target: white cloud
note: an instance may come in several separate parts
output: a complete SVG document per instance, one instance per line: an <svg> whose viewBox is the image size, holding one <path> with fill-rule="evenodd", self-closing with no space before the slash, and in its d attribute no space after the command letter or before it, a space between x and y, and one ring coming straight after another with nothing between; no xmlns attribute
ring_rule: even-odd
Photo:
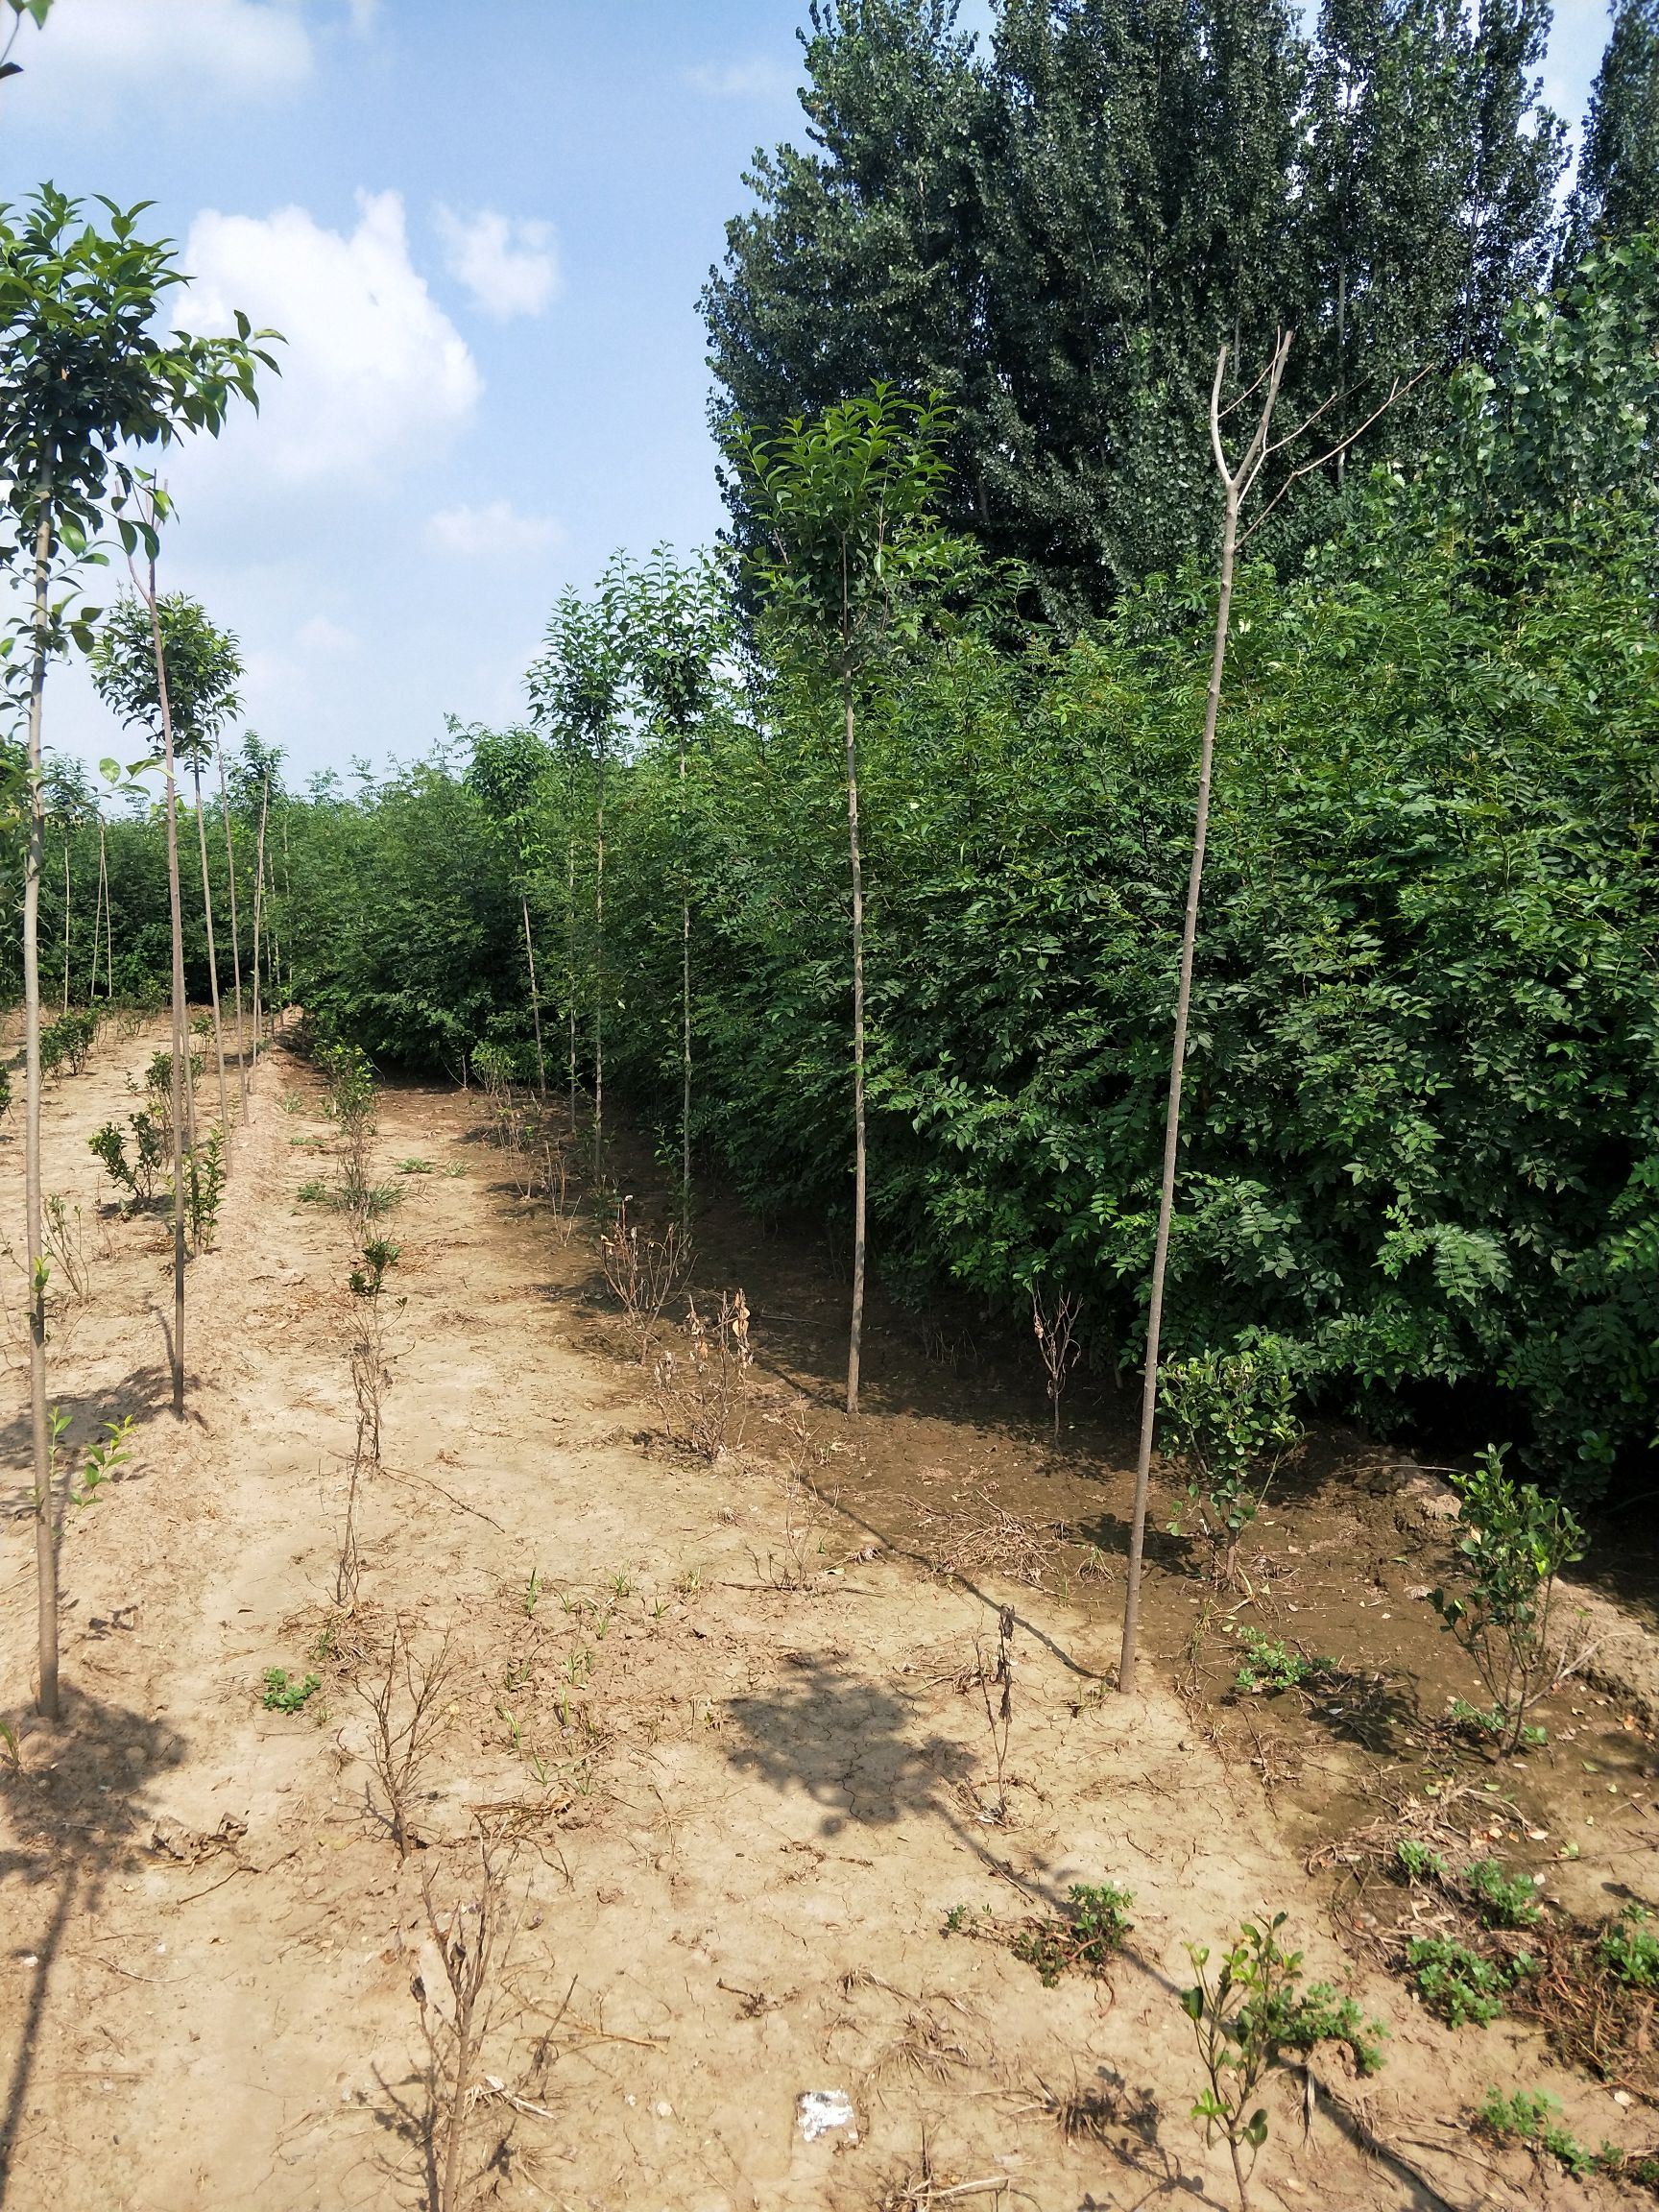
<svg viewBox="0 0 1659 2212"><path fill-rule="evenodd" d="M205 211L192 225L183 259L192 280L177 311L180 325L210 334L230 330L236 308L283 333L286 344L274 349L283 374L262 378L262 411L257 422L239 421L234 434L240 453L273 477L294 483L373 477L443 440L470 416L482 390L482 379L467 345L410 261L402 199L392 192L358 194L359 221L349 235L323 228L306 209L291 205L262 220Z"/></svg>
<svg viewBox="0 0 1659 2212"><path fill-rule="evenodd" d="M698 91L716 98L779 100L788 98L798 87L798 73L774 60L761 58L723 64L704 63L685 71L686 81Z"/></svg>
<svg viewBox="0 0 1659 2212"><path fill-rule="evenodd" d="M465 219L442 204L435 211L436 226L445 248L446 265L483 311L501 320L542 312L558 289L560 276L554 233L547 223L514 220L488 208Z"/></svg>
<svg viewBox="0 0 1659 2212"><path fill-rule="evenodd" d="M356 653L360 642L355 633L326 616L318 613L301 625L295 636L295 647L305 658L336 658Z"/></svg>
<svg viewBox="0 0 1659 2212"><path fill-rule="evenodd" d="M292 92L309 78L315 59L303 10L297 0L58 0L43 36L21 42L15 57L24 63L27 89L45 88L166 91L190 84L221 94L270 96Z"/></svg>
<svg viewBox="0 0 1659 2212"><path fill-rule="evenodd" d="M426 526L426 540L434 549L465 559L522 556L545 549L563 538L562 526L552 517L518 514L509 500L497 499L477 507L463 505L432 515Z"/></svg>

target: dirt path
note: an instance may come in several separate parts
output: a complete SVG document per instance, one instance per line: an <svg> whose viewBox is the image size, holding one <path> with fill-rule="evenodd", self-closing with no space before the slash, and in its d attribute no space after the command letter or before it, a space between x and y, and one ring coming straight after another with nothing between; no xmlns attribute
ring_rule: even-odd
<svg viewBox="0 0 1659 2212"><path fill-rule="evenodd" d="M1284 1910L1319 1972L1349 1980L1311 1883L1247 1768L1224 1767L1163 1691L1126 1707L1102 1689L1112 1646L1099 1622L1017 1586L945 1584L880 1551L785 1479L783 1399L756 1405L744 1455L717 1469L661 1447L637 1370L597 1355L577 1313L592 1250L515 1203L466 1097L410 1087L383 1098L377 1169L397 1192L386 1468L364 1502L356 1607L333 1606L352 1424L345 1217L298 1191L334 1172L313 1076L280 1052L259 1073L254 1119L237 1138L217 1251L192 1263L191 1419L180 1431L165 1410L166 1242L154 1220L91 1226L100 1174L84 1146L156 1042L109 1040L49 1101L46 1186L81 1199L93 1286L53 1350L54 1392L76 1410L75 1440L126 1410L141 1423L129 1478L73 1522L64 1541L66 1726L23 1725L20 1772L0 1786L0 2203L11 2212L194 2212L428 2204L445 2113L418 2004L443 2047L445 1979L428 1920L480 1895L479 1829L495 1837L503 1930L466 2148L483 2200L543 2206L707 2212L978 2202L1063 2207L1235 2202L1225 2155L1188 2115L1200 2083L1179 2003L1188 1940L1217 1942L1247 1913ZM1468 2142L1459 2120L1493 2080L1551 2085L1592 2143L1622 2115L1502 2025L1471 2048L1408 2005L1398 1984L1358 1978L1355 1993L1390 2026L1384 2073L1361 2084L1340 2055L1320 2055L1329 2099L1280 2074L1255 2201L1347 2208L1601 2203L1612 2196ZM399 1862L367 1749L395 1622L421 1670L446 1654L435 1736L412 1806L422 1845ZM1050 1988L998 1938L1107 1880L1133 1890L1133 1937L1107 1976L1069 1971ZM24 1380L14 1348L0 1582L0 1710L26 1708L33 1625ZM985 1693L1002 1601L1014 1605L1012 1722L1001 1771ZM322 1683L295 1715L265 1710L260 1686L273 1666ZM843 2090L854 2118L807 2140L798 2100ZM0 1208L20 1219L20 1137L0 1143Z"/></svg>

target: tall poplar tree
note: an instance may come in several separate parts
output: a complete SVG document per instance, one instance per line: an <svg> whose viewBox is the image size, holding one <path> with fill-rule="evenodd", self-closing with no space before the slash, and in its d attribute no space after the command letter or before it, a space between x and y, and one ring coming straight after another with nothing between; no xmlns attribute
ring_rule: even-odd
<svg viewBox="0 0 1659 2212"><path fill-rule="evenodd" d="M1564 224L1563 259L1570 265L1580 259L1599 235L1622 240L1659 220L1659 0L1617 0L1611 35L1591 94L1577 170Z"/></svg>

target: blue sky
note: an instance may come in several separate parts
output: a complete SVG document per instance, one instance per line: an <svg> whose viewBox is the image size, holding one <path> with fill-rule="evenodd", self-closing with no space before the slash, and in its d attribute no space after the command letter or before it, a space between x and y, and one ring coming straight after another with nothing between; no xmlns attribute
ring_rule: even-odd
<svg viewBox="0 0 1659 2212"><path fill-rule="evenodd" d="M0 194L15 200L45 176L72 192L156 202L151 223L180 241L197 284L180 319L204 328L233 305L284 329L292 342L263 414L168 461L180 515L165 549L163 585L192 590L243 639L249 719L300 771L418 755L442 734L444 715L509 720L550 599L566 583L588 584L613 547L706 541L721 523L705 417L708 382L697 298L755 147L795 132L799 0L65 0L18 44L26 73L0 90ZM1565 0L1558 10L1547 93L1575 120L1605 37L1603 0ZM83 675L56 676L48 704L47 745L96 759L116 737ZM989 0L968 0L964 22L984 24Z"/></svg>

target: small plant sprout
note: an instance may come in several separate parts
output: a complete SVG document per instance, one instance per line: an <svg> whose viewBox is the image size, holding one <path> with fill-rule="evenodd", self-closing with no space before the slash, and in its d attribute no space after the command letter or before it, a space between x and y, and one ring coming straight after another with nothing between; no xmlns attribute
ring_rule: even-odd
<svg viewBox="0 0 1659 2212"><path fill-rule="evenodd" d="M1467 1586L1462 1595L1436 1588L1430 1598L1444 1625L1473 1663L1494 1703L1487 1714L1457 1701L1453 1718L1489 1737L1499 1754L1510 1754L1539 1737L1525 1724L1532 1706L1555 1691L1583 1661L1584 1653L1564 1651L1553 1635L1552 1613L1560 1571L1584 1555L1584 1531L1558 1500L1547 1499L1533 1484L1518 1484L1503 1472L1504 1448L1489 1446L1474 1473L1452 1478L1460 1498L1457 1549Z"/></svg>
<svg viewBox="0 0 1659 2212"><path fill-rule="evenodd" d="M80 1508L93 1503L118 1468L131 1458L134 1417L130 1415L104 1424L102 1435L88 1447L80 1468L71 1474L63 1490L66 1503ZM59 1407L53 1407L50 1417L49 1461L55 1483L61 1455L61 1443L71 1425L71 1416ZM60 1515L56 1526L61 1526Z"/></svg>
<svg viewBox="0 0 1659 2212"><path fill-rule="evenodd" d="M397 1163L397 1170L399 1174L407 1176L425 1176L434 1173L431 1164L422 1159L412 1157Z"/></svg>
<svg viewBox="0 0 1659 2212"><path fill-rule="evenodd" d="M1583 2179L1595 2174L1615 2177L1625 2172L1631 2163L1626 2152L1605 2140L1598 2151L1592 2152L1560 2124L1561 2105L1550 2093L1518 2090L1506 2098L1495 2088L1489 2091L1476 2118L1479 2128L1501 2145L1518 2142L1554 2158L1573 2178ZM1638 2176L1649 2187L1653 2177L1639 2171L1651 2161L1639 2161Z"/></svg>
<svg viewBox="0 0 1659 2212"><path fill-rule="evenodd" d="M1409 1882L1446 1882L1449 1878L1449 1866L1444 1857L1423 1843L1409 1839L1403 1839L1396 1844L1396 1864Z"/></svg>
<svg viewBox="0 0 1659 2212"><path fill-rule="evenodd" d="M1268 2132L1267 2108L1256 2102L1268 2074L1286 2051L1305 2055L1328 2040L1346 2043L1361 2074L1375 2072L1382 2063L1380 2024L1364 2022L1356 2006L1323 1983L1301 1989L1303 1954L1283 1951L1277 1937L1288 1915L1281 1912L1264 1926L1247 1921L1214 1970L1209 1946L1186 1946L1198 1980L1181 1994L1182 2007L1192 2025L1206 2085L1192 2106L1193 2117L1204 2121L1207 2143L1219 2133L1228 2145L1241 2212L1250 2212L1250 2176Z"/></svg>
<svg viewBox="0 0 1659 2212"><path fill-rule="evenodd" d="M315 1673L308 1673L301 1680L293 1679L285 1669L274 1667L264 1672L262 1704L266 1710L291 1715L301 1712L309 1700L322 1687L321 1677Z"/></svg>
<svg viewBox="0 0 1659 2212"><path fill-rule="evenodd" d="M1187 1521L1193 1520L1211 1553L1213 1577L1219 1588L1234 1589L1238 1581L1238 1551L1243 1532L1257 1517L1278 1466L1301 1442L1304 1431L1294 1410L1294 1384L1286 1364L1270 1338L1233 1353L1213 1352L1165 1362L1160 1374L1161 1418L1166 1447L1188 1466L1186 1501L1170 1518L1170 1533L1183 1534Z"/></svg>
<svg viewBox="0 0 1659 2212"><path fill-rule="evenodd" d="M1659 1939L1649 1931L1650 1911L1640 1903L1631 1902L1603 1930L1598 1942L1601 1962L1618 1980L1630 1986L1645 1989L1659 1988Z"/></svg>
<svg viewBox="0 0 1659 2212"><path fill-rule="evenodd" d="M1238 1631L1238 1639L1244 1647L1244 1655L1236 1676L1235 1688L1243 1693L1275 1695L1298 1687L1334 1671L1335 1661L1322 1657L1313 1658L1246 1624Z"/></svg>
<svg viewBox="0 0 1659 2212"><path fill-rule="evenodd" d="M1413 1939L1407 1944L1406 1962L1413 1986L1428 2008L1455 2028L1470 2023L1485 2027L1502 2015L1506 1993L1535 1971L1535 1962L1524 1952L1499 1964L1485 1959L1453 1937L1435 1936Z"/></svg>
<svg viewBox="0 0 1659 2212"><path fill-rule="evenodd" d="M527 1581L522 1599L522 1609L527 1619L533 1619L544 1590L544 1584L538 1568L533 1568Z"/></svg>
<svg viewBox="0 0 1659 2212"><path fill-rule="evenodd" d="M1486 1927L1521 1930L1536 1927L1542 1918L1535 1884L1527 1877L1505 1878L1497 1860L1487 1859L1472 1863L1464 1871L1464 1881L1481 1906L1481 1920Z"/></svg>
<svg viewBox="0 0 1659 2212"><path fill-rule="evenodd" d="M1134 1926L1128 1915L1134 1893L1111 1882L1096 1886L1073 1885L1069 1891L1069 1910L1064 1917L1028 1923L1012 1940L1012 1954L1035 1968L1045 1986L1054 1987L1068 1968L1078 1966L1097 1975L1105 1970ZM968 1909L957 1907L945 1924L950 1932L961 1932L966 1923L953 1914L965 1914Z"/></svg>

